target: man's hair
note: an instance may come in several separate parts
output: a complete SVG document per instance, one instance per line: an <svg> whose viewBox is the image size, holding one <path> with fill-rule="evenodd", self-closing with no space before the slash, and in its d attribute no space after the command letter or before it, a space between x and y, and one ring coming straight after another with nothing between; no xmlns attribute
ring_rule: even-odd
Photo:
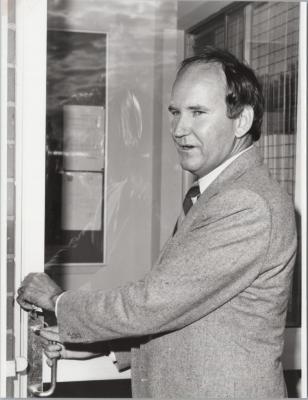
<svg viewBox="0 0 308 400"><path fill-rule="evenodd" d="M238 60L234 55L227 51L211 46L206 46L203 50L200 55L195 56L185 59L181 64L178 71L177 76L178 77L191 66L201 64L217 64L221 66L226 76L227 88L226 102L227 108L227 115L230 119L234 119L240 116L245 106L251 106L254 112L254 116L252 125L248 133L251 135L253 141L257 141L260 137L261 133L261 127L264 108L264 99L261 87L252 69L246 64Z"/></svg>

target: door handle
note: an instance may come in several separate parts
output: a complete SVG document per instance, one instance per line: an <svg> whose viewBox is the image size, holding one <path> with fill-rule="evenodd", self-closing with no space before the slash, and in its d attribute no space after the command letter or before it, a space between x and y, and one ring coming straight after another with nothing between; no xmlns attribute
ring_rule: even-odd
<svg viewBox="0 0 308 400"><path fill-rule="evenodd" d="M47 397L51 396L54 392L56 388L57 380L57 359L52 359L51 374L51 383L49 389L45 391L40 390L40 388L41 384L33 384L28 386L28 391L35 397ZM37 313L42 313L42 309L41 309L37 307L33 306L33 310L30 313L33 319L37 319ZM30 328L32 332L38 334L41 328L40 323L39 325L33 326ZM55 344L55 342L51 342L49 343ZM44 323L46 327L46 325L48 324Z"/></svg>
<svg viewBox="0 0 308 400"><path fill-rule="evenodd" d="M54 392L56 388L57 370L57 359L53 359L52 361L51 372L51 384L48 390L44 391L40 391L40 384L36 384L32 385L29 386L28 389L31 394L36 397L47 397L51 396Z"/></svg>

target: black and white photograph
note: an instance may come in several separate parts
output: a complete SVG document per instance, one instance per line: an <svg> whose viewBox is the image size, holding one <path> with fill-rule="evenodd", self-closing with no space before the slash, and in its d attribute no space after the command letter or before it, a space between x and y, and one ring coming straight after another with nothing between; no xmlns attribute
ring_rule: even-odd
<svg viewBox="0 0 308 400"><path fill-rule="evenodd" d="M0 0L0 398L181 398L225 399L308 398L307 339L307 7L306 1L142 0Z"/></svg>

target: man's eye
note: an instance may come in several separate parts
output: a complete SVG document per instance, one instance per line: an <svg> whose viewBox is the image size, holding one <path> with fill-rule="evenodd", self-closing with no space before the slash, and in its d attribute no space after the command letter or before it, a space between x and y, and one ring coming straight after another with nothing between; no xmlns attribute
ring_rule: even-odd
<svg viewBox="0 0 308 400"><path fill-rule="evenodd" d="M178 116L179 115L179 111L177 110L170 110L171 115L174 116Z"/></svg>
<svg viewBox="0 0 308 400"><path fill-rule="evenodd" d="M194 109L193 114L194 117L199 116L203 114L204 114L204 112L199 110L195 110Z"/></svg>

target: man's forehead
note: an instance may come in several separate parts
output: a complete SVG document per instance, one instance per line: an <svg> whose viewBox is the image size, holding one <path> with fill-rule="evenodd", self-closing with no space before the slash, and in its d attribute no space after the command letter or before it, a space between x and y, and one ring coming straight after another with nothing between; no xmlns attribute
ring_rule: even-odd
<svg viewBox="0 0 308 400"><path fill-rule="evenodd" d="M221 65L217 63L211 63L195 63L190 65L183 69L177 77L173 87L172 94L173 95L175 91L181 87L182 89L191 91L193 88L210 87L216 92L217 89L220 92L226 93L227 89L226 77Z"/></svg>
<svg viewBox="0 0 308 400"><path fill-rule="evenodd" d="M179 78L186 75L191 75L196 76L194 75L198 74L199 78L202 78L202 74L205 77L210 75L211 76L216 76L221 79L224 83L226 81L225 74L222 67L219 63L211 62L207 63L201 62L197 62L189 65L185 68L183 70L179 75L178 78Z"/></svg>

